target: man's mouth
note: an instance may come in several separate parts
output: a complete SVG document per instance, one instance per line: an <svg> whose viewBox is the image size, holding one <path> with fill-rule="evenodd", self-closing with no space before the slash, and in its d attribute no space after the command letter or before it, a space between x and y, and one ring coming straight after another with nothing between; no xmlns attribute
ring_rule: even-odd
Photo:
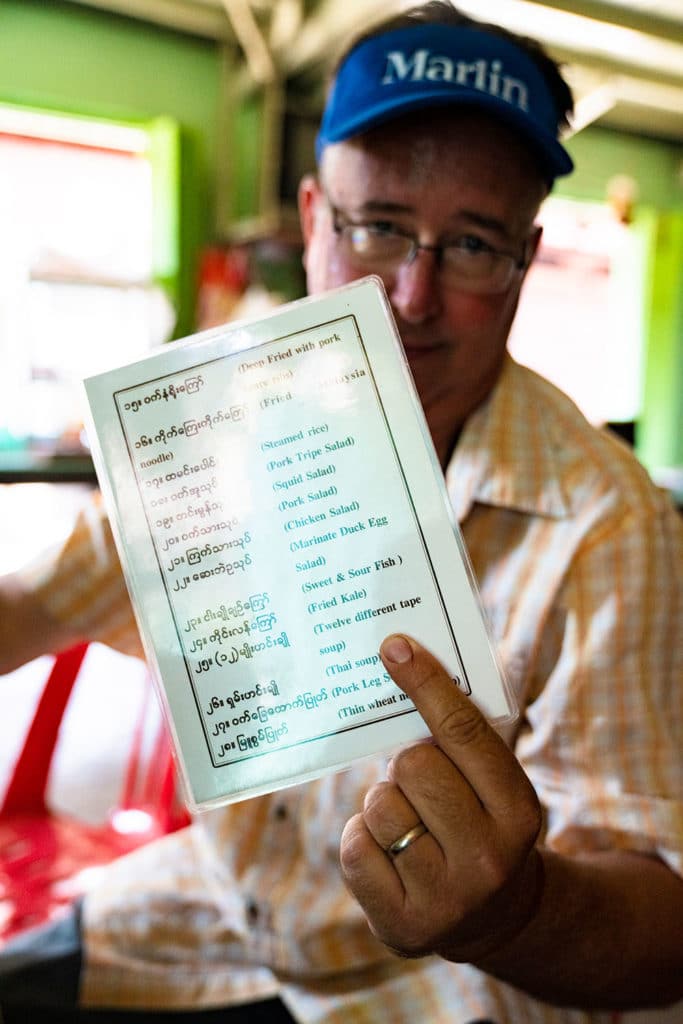
<svg viewBox="0 0 683 1024"><path fill-rule="evenodd" d="M441 351L443 347L442 343L437 341L424 343L413 343L403 340L403 345L406 356L410 359L418 359L428 357L434 353Z"/></svg>

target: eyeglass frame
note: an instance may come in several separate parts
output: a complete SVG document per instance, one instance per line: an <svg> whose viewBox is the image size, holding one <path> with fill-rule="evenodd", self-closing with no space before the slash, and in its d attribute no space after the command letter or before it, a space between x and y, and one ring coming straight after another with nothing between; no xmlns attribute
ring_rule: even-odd
<svg viewBox="0 0 683 1024"><path fill-rule="evenodd" d="M478 294L503 294L510 286L516 272L522 272L529 268L530 262L528 250L533 240L528 237L523 243L524 254L521 259L510 253L485 243L486 247L485 252L500 260L509 261L510 270L505 285L491 290L467 287L473 279L464 279L462 285L456 285L453 289ZM443 266L443 254L446 249L453 249L462 254L467 254L468 250L449 242L432 245L426 245L418 242L416 234L393 224L390 230L376 232L405 239L411 244L408 252L392 268L393 273L401 266L409 266L414 262L419 251L433 252L436 256L438 269ZM345 237L344 232L348 229L363 229L372 230L372 225L353 221L349 215L333 203L323 187L322 192L332 217L332 227L337 237ZM372 266L371 260L364 265L370 270ZM361 255L354 252L350 243L351 255ZM478 279L485 282L489 279ZM378 270L378 276L382 276Z"/></svg>

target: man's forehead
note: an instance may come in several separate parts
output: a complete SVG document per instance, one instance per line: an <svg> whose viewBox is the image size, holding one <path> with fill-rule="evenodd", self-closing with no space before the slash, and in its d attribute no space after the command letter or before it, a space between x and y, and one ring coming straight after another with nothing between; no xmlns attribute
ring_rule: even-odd
<svg viewBox="0 0 683 1024"><path fill-rule="evenodd" d="M323 154L323 176L326 181L332 175L342 181L362 175L377 175L417 187L445 180L457 174L461 183L471 177L479 181L486 178L488 168L493 183L504 173L541 195L546 192L545 183L527 146L512 130L488 113L468 108L449 109L436 108L406 114L344 142L329 146Z"/></svg>
<svg viewBox="0 0 683 1024"><path fill-rule="evenodd" d="M328 146L323 157L321 179L330 200L352 216L389 219L396 217L408 224L437 236L456 230L486 229L494 231L502 242L517 240L529 234L548 187L534 166L515 169L493 152L484 159L474 156L472 145L461 145L461 158L449 143L430 133L412 136L412 143L405 146L399 141L385 142L374 133L372 137Z"/></svg>

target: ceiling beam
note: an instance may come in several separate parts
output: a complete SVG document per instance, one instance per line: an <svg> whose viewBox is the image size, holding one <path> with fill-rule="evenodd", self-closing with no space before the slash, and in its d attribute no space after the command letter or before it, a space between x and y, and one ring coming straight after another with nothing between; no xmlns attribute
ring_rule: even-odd
<svg viewBox="0 0 683 1024"><path fill-rule="evenodd" d="M177 31L225 42L235 42L235 37L228 19L220 4L216 5L212 0L135 0L70 0L70 2L153 23Z"/></svg>
<svg viewBox="0 0 683 1024"><path fill-rule="evenodd" d="M288 54L282 55L286 72L293 75L311 65L321 63L332 65L341 47L345 46L353 36L359 34L373 22L397 11L396 0L320 0L318 7L306 20L298 36L296 44Z"/></svg>
<svg viewBox="0 0 683 1024"><path fill-rule="evenodd" d="M596 21L584 15L575 13L573 3L571 11L562 5L532 0L458 0L458 6L473 17L488 18L515 32L532 36L545 44L555 58L642 76L655 81L683 84L683 44L660 38L610 22Z"/></svg>
<svg viewBox="0 0 683 1024"><path fill-rule="evenodd" d="M222 0L223 6L244 54L249 71L254 82L263 85L273 82L276 77L276 70L272 54L264 36L257 22L249 0Z"/></svg>
<svg viewBox="0 0 683 1024"><path fill-rule="evenodd" d="M666 4L661 0L654 0L653 4L648 4L648 0L640 0L635 4L625 3L621 0L571 0L530 0L542 6L565 11L598 21L616 25L661 38L677 43L683 44L683 4L676 0L677 12L672 4Z"/></svg>

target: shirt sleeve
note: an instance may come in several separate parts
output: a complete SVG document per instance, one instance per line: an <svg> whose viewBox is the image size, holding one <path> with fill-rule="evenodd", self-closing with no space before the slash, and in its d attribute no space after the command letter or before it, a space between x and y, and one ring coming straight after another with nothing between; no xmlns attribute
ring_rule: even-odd
<svg viewBox="0 0 683 1024"><path fill-rule="evenodd" d="M101 642L125 654L142 657L143 651L133 611L107 516L99 492L95 492L80 511L71 533L58 549L26 570L23 576L40 607L57 622L65 623L84 640Z"/></svg>
<svg viewBox="0 0 683 1024"><path fill-rule="evenodd" d="M620 847L661 857L672 869L683 874L683 701L683 525L663 496L660 504L601 523L598 531L588 532L570 565L557 602L564 625L548 678L526 710L527 726L518 737L517 752L547 810L547 844L564 853Z"/></svg>

